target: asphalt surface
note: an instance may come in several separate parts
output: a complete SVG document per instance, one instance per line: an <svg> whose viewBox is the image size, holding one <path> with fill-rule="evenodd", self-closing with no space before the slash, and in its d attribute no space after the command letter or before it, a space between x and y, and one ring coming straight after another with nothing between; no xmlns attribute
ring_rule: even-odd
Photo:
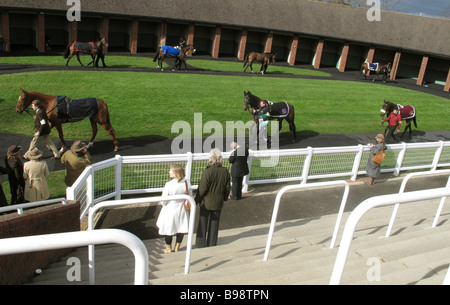
<svg viewBox="0 0 450 305"><path fill-rule="evenodd" d="M249 194L244 194L244 199L237 201L230 200L226 203L221 216L220 229L224 229L266 223L270 223L276 192L285 185L275 184L263 186L251 186ZM311 217L320 217L321 215L337 213L343 191L342 187L310 190L288 192L282 202L277 221ZM157 230L155 224L160 208L155 206L143 206L132 209L122 209L106 211L99 221L98 227L106 228L111 227L120 228L131 232L143 239L158 237ZM89 150L95 163L112 157L118 154L125 156L157 154L171 154L172 139L149 137L137 138L119 139L119 151L114 153L112 140L97 141ZM318 147L352 146L374 142L374 136L382 131L381 126L379 131L368 133L338 134L298 134L296 143L292 143L290 132L281 133L279 149ZM358 204L366 199L377 195L398 193L401 182L401 177L395 177L390 174L381 176L373 187L364 183L362 178L355 182L350 182L350 192L346 207L347 212L351 210ZM419 129L413 127L412 138L406 137L402 140L409 143L450 141L450 130L434 131L422 131L418 120ZM394 81L388 81L385 86L395 86L427 93L449 98L450 94L442 90L442 86L431 84L426 87L415 85L414 80L404 79ZM19 145L23 147L23 153L28 149L33 131L30 124L30 136L0 133L1 165L7 149L10 145ZM411 190L425 189L445 186L448 176L417 178L410 182ZM62 67L16 65L0 65L0 74L48 70L63 69ZM321 69L332 74L331 79L356 81L357 71L340 73L335 68ZM51 160L52 153L43 147L39 147L44 153L44 159L47 163L50 171L62 170L63 167L59 160ZM214 72L191 69L191 71L173 72L168 70L161 73L204 73L208 74L217 73L235 75L242 75L242 73ZM156 73L154 68L144 69L117 68L112 67L107 70L130 71L145 71ZM224 139L223 147L228 148L232 139ZM272 77L281 75L270 75L270 66L266 76L256 75L254 77ZM56 146L60 145L54 130L53 136ZM291 77L306 78L308 77L283 75L280 77ZM67 144L70 145L74 141L66 139ZM282 132L286 130L288 125L284 124ZM83 68L69 67L75 70Z"/></svg>

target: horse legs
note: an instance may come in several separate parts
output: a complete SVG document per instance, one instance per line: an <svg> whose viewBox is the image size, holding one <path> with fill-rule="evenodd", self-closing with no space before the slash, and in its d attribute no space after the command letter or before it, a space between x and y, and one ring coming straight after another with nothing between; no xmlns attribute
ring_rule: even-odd
<svg viewBox="0 0 450 305"><path fill-rule="evenodd" d="M91 58L93 60L86 65L88 66L90 65L93 64L93 67L97 67L94 62L95 60L95 55L91 54Z"/></svg>
<svg viewBox="0 0 450 305"><path fill-rule="evenodd" d="M68 58L66 62L66 66L68 66L69 62L72 58L74 54L72 52L68 57Z"/></svg>
<svg viewBox="0 0 450 305"><path fill-rule="evenodd" d="M78 61L81 65L83 68L84 66L80 59L79 53L77 51L76 56Z"/></svg>
<svg viewBox="0 0 450 305"><path fill-rule="evenodd" d="M116 132L114 128L112 126L109 121L109 115L110 114L106 113L106 118L107 116L106 122L100 122L97 118L97 121L94 119L90 119L92 130L92 137L89 143L89 146L92 146L94 142L98 129L97 127L97 123L99 124L109 133L112 138L114 145L114 151L118 151L118 141L116 137ZM103 115L99 113L97 117L103 117Z"/></svg>
<svg viewBox="0 0 450 305"><path fill-rule="evenodd" d="M54 126L56 129L61 142L60 153L61 153L65 150L66 146L63 133L62 126L60 123L54 123Z"/></svg>

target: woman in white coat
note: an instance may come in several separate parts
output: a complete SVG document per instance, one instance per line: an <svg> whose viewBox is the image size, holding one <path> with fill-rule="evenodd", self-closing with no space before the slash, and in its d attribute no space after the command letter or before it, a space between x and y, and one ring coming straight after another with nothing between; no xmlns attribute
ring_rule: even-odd
<svg viewBox="0 0 450 305"><path fill-rule="evenodd" d="M47 200L50 196L49 189L46 178L49 174L47 163L45 161L41 160L42 156L42 152L36 148L27 153L27 158L31 160L24 163L24 171L23 176L25 180L24 199L31 202L38 201Z"/></svg>
<svg viewBox="0 0 450 305"><path fill-rule="evenodd" d="M184 200L172 200L161 202L162 206L156 225L158 226L160 235L165 236L165 253L172 253L172 244L173 236L176 236L176 244L174 250L176 253L179 249L185 233L188 233L189 214L184 207ZM186 179L184 169L178 165L172 165L169 170L169 174L172 180L166 183L161 196L169 196L186 194L186 190L191 197L192 195L192 191L190 183Z"/></svg>

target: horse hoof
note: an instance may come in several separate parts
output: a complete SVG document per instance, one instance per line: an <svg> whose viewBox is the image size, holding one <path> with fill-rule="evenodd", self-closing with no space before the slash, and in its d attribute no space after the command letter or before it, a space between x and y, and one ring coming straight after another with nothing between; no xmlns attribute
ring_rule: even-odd
<svg viewBox="0 0 450 305"><path fill-rule="evenodd" d="M120 149L117 147L116 147L114 148L114 152L116 152Z"/></svg>

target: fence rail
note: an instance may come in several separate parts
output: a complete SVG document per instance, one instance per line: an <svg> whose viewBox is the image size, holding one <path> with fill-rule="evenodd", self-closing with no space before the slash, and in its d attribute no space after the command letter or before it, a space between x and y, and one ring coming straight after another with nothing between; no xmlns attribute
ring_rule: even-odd
<svg viewBox="0 0 450 305"><path fill-rule="evenodd" d="M184 167L187 177L194 189L198 185L201 175L208 163L209 153L189 153L169 155L118 156L87 167L71 188L67 188L67 199L81 201L80 219L84 217L90 207L99 202L113 198L119 200L124 195L154 193L161 192L168 179L168 172L170 165L177 163ZM329 179L350 179L355 181L359 175L366 174L365 168L370 152L368 145L358 145L358 146L315 148L310 147L302 149L250 151L250 155L248 161L250 172L244 179L243 186L245 192L249 185L272 183L298 182L305 185L308 180ZM420 170L434 170L438 168L450 166L450 141L441 141L428 143L406 143L387 145L386 158L383 163L381 172L399 175L401 171ZM231 165L228 161L230 152L223 152L224 166L231 170Z"/></svg>

